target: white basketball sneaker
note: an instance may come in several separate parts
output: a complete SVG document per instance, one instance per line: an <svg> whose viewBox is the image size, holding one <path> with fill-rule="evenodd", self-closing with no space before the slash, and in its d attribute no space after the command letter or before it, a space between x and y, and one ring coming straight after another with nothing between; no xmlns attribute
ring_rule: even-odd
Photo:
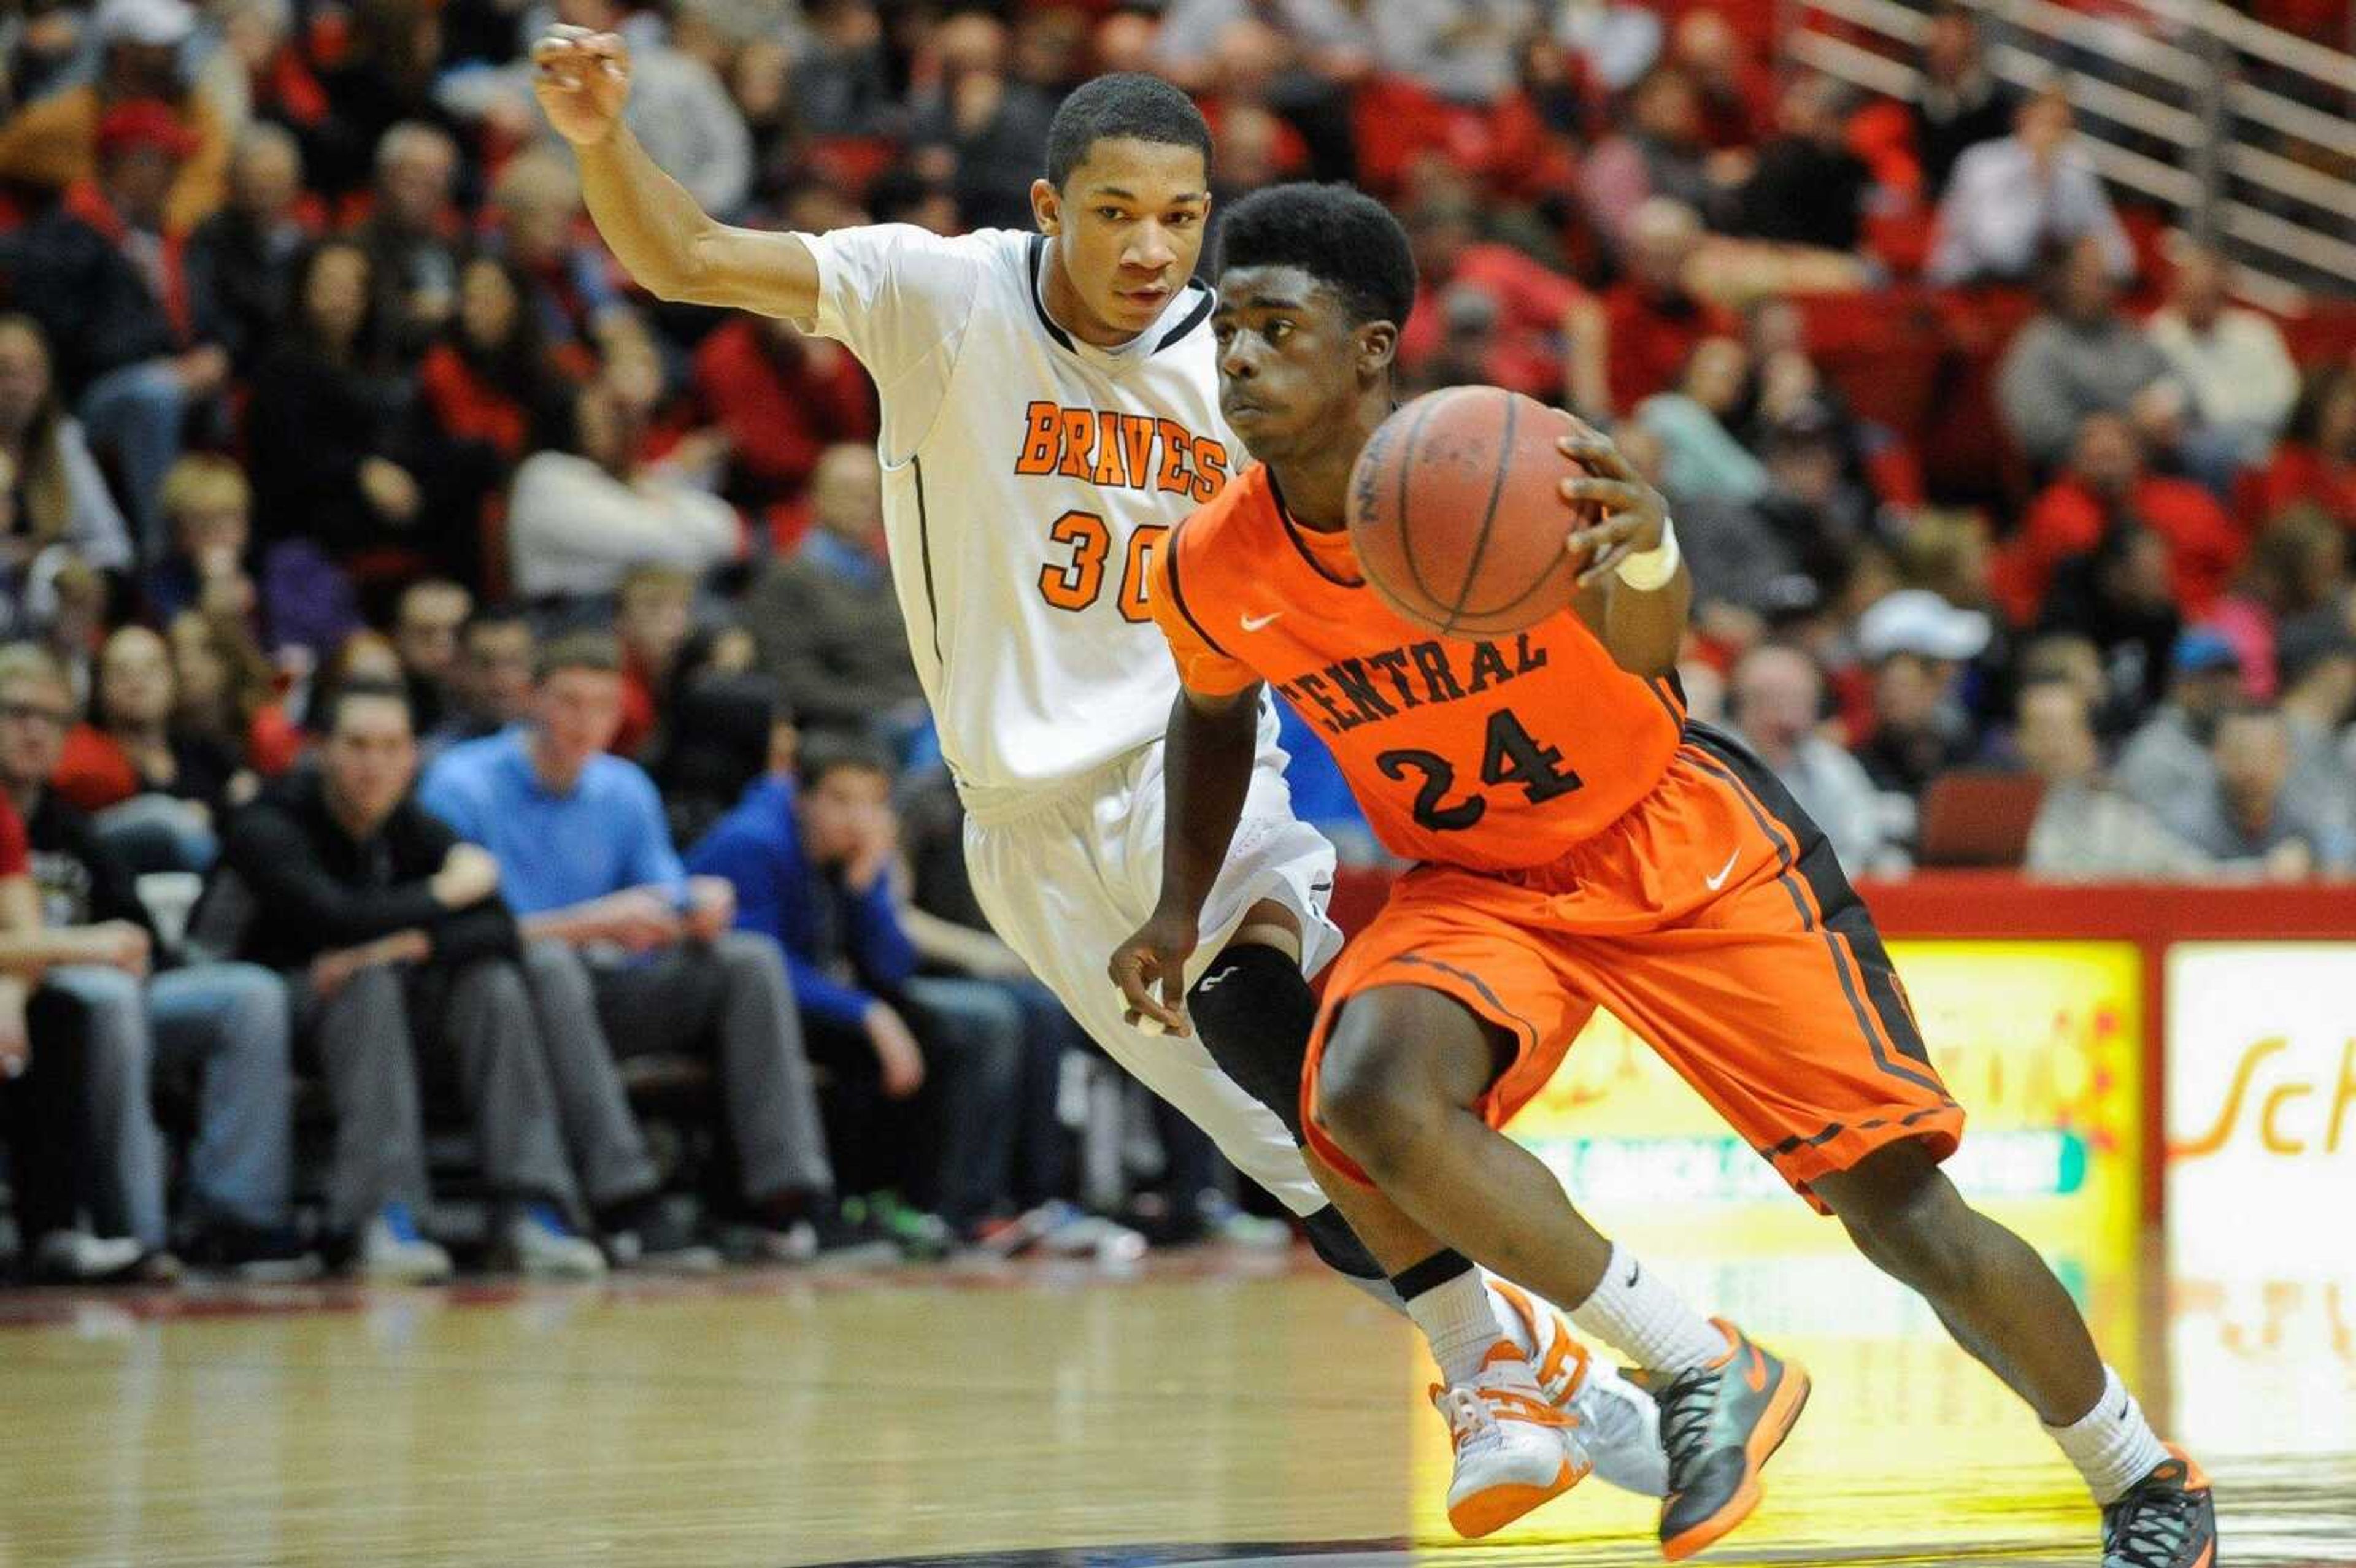
<svg viewBox="0 0 2356 1568"><path fill-rule="evenodd" d="M1548 1398L1518 1347L1502 1339L1491 1349L1472 1382L1430 1389L1432 1403L1449 1424L1455 1454L1447 1509L1452 1528L1468 1539L1487 1536L1577 1484L1593 1467L1579 1432L1580 1417Z"/></svg>
<svg viewBox="0 0 2356 1568"><path fill-rule="evenodd" d="M1580 1418L1579 1435L1591 1459L1596 1477L1614 1488L1658 1499L1667 1490L1667 1458L1661 1440L1659 1409L1652 1395L1620 1374L1615 1367L1592 1358L1558 1309L1506 1281L1483 1274L1499 1321L1532 1367L1537 1383L1548 1400Z"/></svg>

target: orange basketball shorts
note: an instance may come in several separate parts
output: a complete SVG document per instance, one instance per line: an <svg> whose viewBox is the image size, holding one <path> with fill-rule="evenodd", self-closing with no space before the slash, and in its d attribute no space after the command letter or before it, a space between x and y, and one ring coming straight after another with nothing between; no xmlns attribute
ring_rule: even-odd
<svg viewBox="0 0 2356 1568"><path fill-rule="evenodd" d="M1965 1117L1931 1063L1904 992L1869 915L1838 868L1828 842L1763 765L1722 734L1694 724L1659 787L1605 832L1548 866L1497 874L1427 863L1404 875L1384 909L1337 961L1313 1035L1303 1077L1303 1127L1318 1154L1349 1178L1366 1179L1320 1125L1317 1066L1336 1019L1353 997L1376 987L1416 987L1444 993L1513 1039L1513 1057L1475 1109L1500 1128L1548 1081L1596 1007L1606 1008L1648 1043L1794 1188L1815 1202L1808 1184L1895 1140L1919 1139L1941 1160L1957 1147Z"/></svg>

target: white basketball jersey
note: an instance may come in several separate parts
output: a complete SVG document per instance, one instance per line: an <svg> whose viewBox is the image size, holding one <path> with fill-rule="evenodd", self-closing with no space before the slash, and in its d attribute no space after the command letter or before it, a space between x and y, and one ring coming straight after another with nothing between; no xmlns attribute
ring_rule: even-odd
<svg viewBox="0 0 2356 1568"><path fill-rule="evenodd" d="M814 331L842 342L867 368L881 392L884 514L897 592L946 758L960 784L988 789L1033 787L1087 772L1162 735L1177 685L1173 661L1146 606L1150 568L1168 529L1223 487L1244 453L1217 411L1210 293L1195 284L1179 293L1154 326L1120 349L1102 350L1073 338L1048 317L1042 285L1045 237L998 229L946 240L914 226L884 224L808 237L821 279Z"/></svg>

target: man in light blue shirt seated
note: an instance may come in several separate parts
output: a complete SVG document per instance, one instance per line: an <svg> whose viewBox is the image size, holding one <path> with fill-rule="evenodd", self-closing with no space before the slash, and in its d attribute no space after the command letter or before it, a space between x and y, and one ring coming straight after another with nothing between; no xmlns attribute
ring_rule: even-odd
<svg viewBox="0 0 2356 1568"><path fill-rule="evenodd" d="M609 1049L594 1055L605 1070L592 1082L559 1085L568 1147L577 1152L604 1148L616 1172L637 1164L644 1150L613 1057L706 1051L716 1053L744 1209L764 1255L785 1261L807 1256L817 1245L810 1221L835 1188L792 991L775 941L732 929L736 901L724 879L689 876L669 839L656 786L636 764L606 752L621 720L620 649L610 635L584 633L552 641L540 655L530 720L445 752L426 775L420 800L464 837L491 851L526 941L526 966L547 1031L596 1032ZM625 1259L656 1222L643 1200L600 1220ZM594 1203L603 1199L601 1171L578 1173Z"/></svg>

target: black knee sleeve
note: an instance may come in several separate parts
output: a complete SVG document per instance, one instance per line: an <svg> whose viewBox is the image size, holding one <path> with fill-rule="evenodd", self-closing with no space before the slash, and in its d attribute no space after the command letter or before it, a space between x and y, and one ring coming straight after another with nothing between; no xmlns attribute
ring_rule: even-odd
<svg viewBox="0 0 2356 1568"><path fill-rule="evenodd" d="M1319 1258L1335 1271L1356 1281L1390 1283L1386 1271L1361 1242L1335 1207L1330 1203L1302 1219L1302 1227Z"/></svg>
<svg viewBox="0 0 2356 1568"><path fill-rule="evenodd" d="M1249 943L1230 949L1216 960L1189 994L1188 1009L1196 1031L1217 1067L1280 1118L1296 1143L1301 1142L1301 1084L1318 1004L1296 962L1273 947ZM1328 1205L1305 1217L1302 1225L1318 1257L1338 1272L1361 1282L1385 1281L1385 1272L1333 1207Z"/></svg>
<svg viewBox="0 0 2356 1568"><path fill-rule="evenodd" d="M1216 959L1188 995L1188 1012L1199 1038L1218 1068L1279 1116L1297 1144L1301 1139L1300 1104L1301 1079L1317 1010L1316 1000L1296 962L1278 950L1258 943L1233 946Z"/></svg>

